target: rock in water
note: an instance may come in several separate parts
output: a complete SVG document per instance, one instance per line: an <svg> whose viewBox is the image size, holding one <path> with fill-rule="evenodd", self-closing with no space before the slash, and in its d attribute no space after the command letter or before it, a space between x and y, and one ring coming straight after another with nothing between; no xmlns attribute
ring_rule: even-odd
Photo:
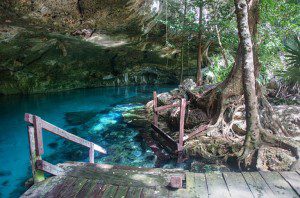
<svg viewBox="0 0 300 198"><path fill-rule="evenodd" d="M68 124L71 125L80 125L85 123L97 115L97 112L85 111L80 111L78 112L69 112L65 113L65 118Z"/></svg>

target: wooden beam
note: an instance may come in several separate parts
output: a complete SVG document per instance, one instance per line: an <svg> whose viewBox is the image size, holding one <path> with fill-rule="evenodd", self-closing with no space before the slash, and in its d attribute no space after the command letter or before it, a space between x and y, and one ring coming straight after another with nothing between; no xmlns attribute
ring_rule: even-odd
<svg viewBox="0 0 300 198"><path fill-rule="evenodd" d="M182 151L183 149L183 145L184 129L185 116L186 106L186 99L184 98L182 99L181 100L180 115L180 123L179 136L179 140L178 151Z"/></svg>
<svg viewBox="0 0 300 198"><path fill-rule="evenodd" d="M37 160L36 163L36 168L43 171L56 176L59 175L63 175L65 173L64 169L61 168L57 166L47 162L43 160Z"/></svg>
<svg viewBox="0 0 300 198"><path fill-rule="evenodd" d="M163 132L163 131L153 124L151 124L151 126L155 132L167 142L171 149L173 149L177 151L178 146L176 141L171 137L167 134Z"/></svg>
<svg viewBox="0 0 300 198"><path fill-rule="evenodd" d="M170 104L168 105L162 106L155 108L155 112L159 112L167 109L180 106L180 104L178 103L172 103L174 104Z"/></svg>
<svg viewBox="0 0 300 198"><path fill-rule="evenodd" d="M36 153L39 157L40 156L44 154L43 142L42 133L42 121L40 117L36 116L34 116L33 119L34 130L35 140Z"/></svg>
<svg viewBox="0 0 300 198"><path fill-rule="evenodd" d="M93 144L94 150L95 150L101 153L106 154L107 154L107 151L100 146L96 144Z"/></svg>
<svg viewBox="0 0 300 198"><path fill-rule="evenodd" d="M157 99L157 94L155 90L153 93L153 124L156 126L158 126L158 112L156 110L158 104Z"/></svg>
<svg viewBox="0 0 300 198"><path fill-rule="evenodd" d="M191 133L186 136L188 137L184 139L184 141L188 140L194 137L198 137L196 136L200 135L200 133L206 130L208 126L209 125L203 125L201 126Z"/></svg>
<svg viewBox="0 0 300 198"><path fill-rule="evenodd" d="M34 127L32 126L28 126L28 136L30 152L30 160L31 164L32 172L34 183L40 182L44 180L45 180L44 173L42 171L38 170L37 170L35 165L37 160L41 160L41 158L40 156L36 156L35 143L34 131Z"/></svg>
<svg viewBox="0 0 300 198"><path fill-rule="evenodd" d="M90 163L94 163L94 145L92 142L90 147L89 154L89 161Z"/></svg>

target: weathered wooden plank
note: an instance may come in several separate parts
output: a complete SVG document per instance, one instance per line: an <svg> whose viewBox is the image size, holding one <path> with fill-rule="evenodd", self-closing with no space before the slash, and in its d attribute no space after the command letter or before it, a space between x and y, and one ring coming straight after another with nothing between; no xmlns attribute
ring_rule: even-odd
<svg viewBox="0 0 300 198"><path fill-rule="evenodd" d="M184 97L182 100L181 98L180 114L180 119L179 134L179 138L178 151L182 151L183 150L183 146L184 128L185 117L186 105L186 100Z"/></svg>
<svg viewBox="0 0 300 198"><path fill-rule="evenodd" d="M102 196L104 192L107 187L107 185L105 185L101 182L98 182L94 187L93 191L91 192L91 196L89 197L102 197Z"/></svg>
<svg viewBox="0 0 300 198"><path fill-rule="evenodd" d="M171 137L167 134L165 133L160 129L156 126L152 124L151 125L151 126L155 132L163 138L171 149L173 149L173 151L178 149L177 148L178 146L176 141Z"/></svg>
<svg viewBox="0 0 300 198"><path fill-rule="evenodd" d="M281 176L278 172L259 172L264 179L267 183L274 193L276 197L288 197L286 198L298 197L298 196L294 190L291 187Z"/></svg>
<svg viewBox="0 0 300 198"><path fill-rule="evenodd" d="M300 175L298 173L294 172L280 172L281 176L286 180L297 193L300 197Z"/></svg>
<svg viewBox="0 0 300 198"><path fill-rule="evenodd" d="M125 198L128 190L130 188L127 186L118 186L118 189L115 195L115 198Z"/></svg>
<svg viewBox="0 0 300 198"><path fill-rule="evenodd" d="M197 198L201 197L202 198L207 198L208 196L208 190L206 182L205 174L201 173L195 173L194 175L195 179L194 177L195 183L195 193Z"/></svg>
<svg viewBox="0 0 300 198"><path fill-rule="evenodd" d="M148 197L155 198L159 196L157 196L159 192L159 191L152 188L143 188L142 192L141 193L141 198L150 198Z"/></svg>
<svg viewBox="0 0 300 198"><path fill-rule="evenodd" d="M36 183L27 190L21 197L39 197L45 197L45 195L51 191L52 191L52 189L61 184L65 181L65 176L54 176L56 177L51 177L46 179L46 180Z"/></svg>
<svg viewBox="0 0 300 198"><path fill-rule="evenodd" d="M45 197L51 197L55 198L60 197L60 195L64 190L69 188L75 181L76 183L77 178L71 177L65 177L62 182L61 182L53 188L46 193Z"/></svg>
<svg viewBox="0 0 300 198"><path fill-rule="evenodd" d="M187 172L186 175L186 190L187 190L189 195L191 196L189 197L194 197L196 193L195 192L195 173Z"/></svg>
<svg viewBox="0 0 300 198"><path fill-rule="evenodd" d="M37 160L36 163L36 168L43 171L51 174L56 176L57 175L62 175L64 174L64 170L61 168L45 161L43 160Z"/></svg>
<svg viewBox="0 0 300 198"><path fill-rule="evenodd" d="M36 116L33 117L34 133L35 139L36 153L39 157L40 156L44 154L43 142L42 135L42 121L40 117Z"/></svg>
<svg viewBox="0 0 300 198"><path fill-rule="evenodd" d="M91 194L97 184L97 180L87 180L87 181L77 194L76 197L76 198L80 198L91 197Z"/></svg>
<svg viewBox="0 0 300 198"><path fill-rule="evenodd" d="M72 197L72 198L76 196L87 181L87 179L81 178L77 178L75 182L72 182L74 183L61 191L59 196L62 197Z"/></svg>
<svg viewBox="0 0 300 198"><path fill-rule="evenodd" d="M249 187L252 193L255 198L268 197L272 198L275 197L273 193L267 184L258 172L242 172L243 175L245 180Z"/></svg>
<svg viewBox="0 0 300 198"><path fill-rule="evenodd" d="M175 103L171 104L163 106L158 107L154 109L157 113L158 112L169 109L174 107L178 107L182 104L178 103Z"/></svg>
<svg viewBox="0 0 300 198"><path fill-rule="evenodd" d="M118 189L118 186L112 185L107 185L107 186L102 196L104 198L114 198L116 193Z"/></svg>
<svg viewBox="0 0 300 198"><path fill-rule="evenodd" d="M243 176L241 173L233 172L227 172L222 174L225 180L230 193L231 197L235 198L250 198L254 197Z"/></svg>
<svg viewBox="0 0 300 198"><path fill-rule="evenodd" d="M157 101L157 94L155 90L153 93L153 122L154 126L158 126L158 112L154 110L156 109L158 104Z"/></svg>
<svg viewBox="0 0 300 198"><path fill-rule="evenodd" d="M221 173L215 172L211 172L213 173L207 173L206 176L207 183L208 189L209 197L220 197L224 198L226 197L230 197L230 194L228 190L225 182Z"/></svg>
<svg viewBox="0 0 300 198"><path fill-rule="evenodd" d="M94 145L95 144L91 143L89 151L89 161L90 163L94 163Z"/></svg>
<svg viewBox="0 0 300 198"><path fill-rule="evenodd" d="M30 152L30 160L32 169L32 173L34 181L34 183L40 182L44 180L45 180L44 172L40 170L36 169L36 161L42 159L41 156L36 156L35 138L34 135L34 128L32 126L28 126L28 136Z"/></svg>
<svg viewBox="0 0 300 198"><path fill-rule="evenodd" d="M131 186L128 190L126 197L129 198L140 198L141 196L141 194L143 190L143 188L132 187Z"/></svg>

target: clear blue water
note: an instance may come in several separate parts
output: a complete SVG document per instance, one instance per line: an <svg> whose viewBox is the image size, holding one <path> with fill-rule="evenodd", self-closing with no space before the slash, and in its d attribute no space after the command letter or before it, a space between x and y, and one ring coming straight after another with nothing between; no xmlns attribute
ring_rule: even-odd
<svg viewBox="0 0 300 198"><path fill-rule="evenodd" d="M28 139L26 128L26 124L23 117L26 112L38 115L48 121L79 136L94 142L108 150L108 155L97 154L94 160L98 163L118 164L125 165L151 167L155 165L155 157L153 153L143 141L138 131L127 126L122 119L122 112L130 109L137 108L151 99L153 89L161 92L168 91L176 86L137 86L133 87L82 89L57 93L29 95L30 96L0 96L0 197L17 197L25 191L24 182L31 177L31 171L30 167ZM53 164L66 161L88 161L88 153L87 149L46 132L44 132L43 137L45 149L45 155L42 157Z"/></svg>

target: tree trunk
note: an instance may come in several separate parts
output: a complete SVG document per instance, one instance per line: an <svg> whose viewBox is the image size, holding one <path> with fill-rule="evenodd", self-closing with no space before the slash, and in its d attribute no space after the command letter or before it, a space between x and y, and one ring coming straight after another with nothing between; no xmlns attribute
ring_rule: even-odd
<svg viewBox="0 0 300 198"><path fill-rule="evenodd" d="M187 0L183 0L184 11L183 16L183 33L182 40L181 45L182 43L181 50L181 68L180 83L184 82L183 81L183 76L184 60L184 49L186 36L185 31L186 20L187 4Z"/></svg>
<svg viewBox="0 0 300 198"><path fill-rule="evenodd" d="M201 86L202 84L202 70L201 72L202 66L202 30L203 32L202 27L202 22L203 8L202 4L200 4L199 9L199 29L198 40L199 38L198 50L197 67L197 75L196 82L197 86Z"/></svg>
<svg viewBox="0 0 300 198"><path fill-rule="evenodd" d="M254 72L255 71L253 47L251 35L249 26L248 17L248 6L246 0L235 0L236 13L240 43L241 43L241 50L242 68L243 86L245 103L246 117L246 126L247 134L244 143L245 149L244 154L247 155L250 150L254 150L259 139L260 119L259 121L258 106L255 85L256 80Z"/></svg>
<svg viewBox="0 0 300 198"><path fill-rule="evenodd" d="M218 40L219 45L221 50L221 52L225 65L226 68L229 66L227 57L226 56L225 51L224 49L221 41L221 37L220 32L217 25L214 27L216 28L216 32Z"/></svg>

